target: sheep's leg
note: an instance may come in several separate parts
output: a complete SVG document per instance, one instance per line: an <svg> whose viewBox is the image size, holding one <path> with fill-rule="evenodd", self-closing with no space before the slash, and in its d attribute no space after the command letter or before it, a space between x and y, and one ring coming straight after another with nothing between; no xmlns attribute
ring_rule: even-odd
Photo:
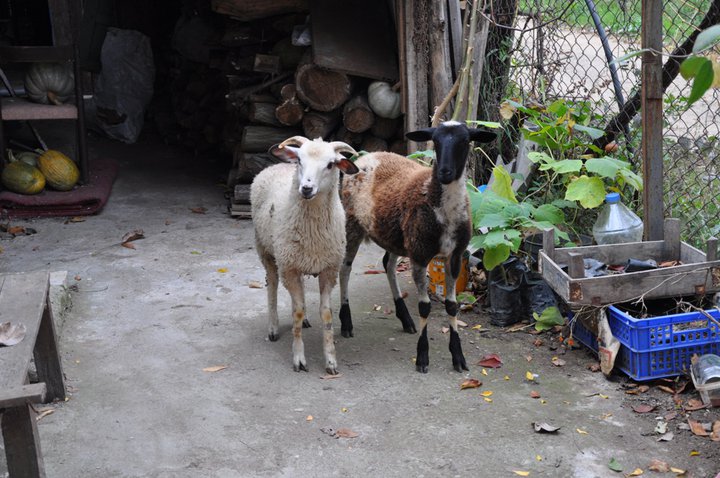
<svg viewBox="0 0 720 478"><path fill-rule="evenodd" d="M349 306L349 280L352 269L352 264L361 244L363 238L362 234L355 230L354 231L349 223L346 229L347 235L347 241L345 257L342 264L340 272L340 288L341 306L339 314L341 325L341 336L348 338L354 336L350 307Z"/></svg>
<svg viewBox="0 0 720 478"><path fill-rule="evenodd" d="M304 290L302 279L302 274L297 271L284 272L283 279L283 283L290 294L291 298L293 314L293 343L292 347L293 355L293 365L296 372L303 370L308 372L304 351L304 345L302 337L303 322L305 318Z"/></svg>
<svg viewBox="0 0 720 478"><path fill-rule="evenodd" d="M336 282L337 274L337 269L331 270L326 269L319 274L320 304L320 314L323 324L323 347L327 373L333 375L337 374L337 366L332 319L332 313L330 303L331 293Z"/></svg>
<svg viewBox="0 0 720 478"><path fill-rule="evenodd" d="M445 260L445 271L450 273L445 275L445 307L446 311L449 316L450 334L449 348L452 358L453 367L458 373L468 369L462 350L461 344L458 332L457 318L458 306L456 296L456 281L459 274L461 258L461 254L456 251L451 256Z"/></svg>
<svg viewBox="0 0 720 478"><path fill-rule="evenodd" d="M416 286L419 300L420 327L421 333L417 344L416 371L423 373L427 373L429 364L429 347L427 333L427 323L431 308L430 298L427 291L428 287L427 270L427 265L417 264L412 262L412 274L414 282Z"/></svg>
<svg viewBox="0 0 720 478"><path fill-rule="evenodd" d="M396 317L402 322L403 330L407 333L416 333L417 331L413 320L407 308L401 293L397 278L396 270L397 262L400 257L387 251L383 258L383 263L388 281L394 301Z"/></svg>
<svg viewBox="0 0 720 478"><path fill-rule="evenodd" d="M274 259L270 256L262 255L262 262L266 270L267 293L268 309L268 319L269 325L268 337L270 341L277 341L279 338L279 325L277 307L278 275L278 269Z"/></svg>

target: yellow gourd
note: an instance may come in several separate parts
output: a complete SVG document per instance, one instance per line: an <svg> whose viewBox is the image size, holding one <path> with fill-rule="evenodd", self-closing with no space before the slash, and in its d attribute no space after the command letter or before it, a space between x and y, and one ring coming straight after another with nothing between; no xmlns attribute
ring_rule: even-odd
<svg viewBox="0 0 720 478"><path fill-rule="evenodd" d="M79 179L80 173L75 162L59 151L53 150L48 150L39 156L38 161L38 167L44 176L48 185L57 190L62 191L69 191L75 186Z"/></svg>

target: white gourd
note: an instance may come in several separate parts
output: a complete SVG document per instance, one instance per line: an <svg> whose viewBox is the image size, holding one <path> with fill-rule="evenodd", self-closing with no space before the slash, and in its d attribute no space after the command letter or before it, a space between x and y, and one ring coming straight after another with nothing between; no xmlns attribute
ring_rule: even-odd
<svg viewBox="0 0 720 478"><path fill-rule="evenodd" d="M374 113L383 118L394 119L401 115L401 96L399 92L394 91L388 82L377 81L370 84L368 91L368 102Z"/></svg>

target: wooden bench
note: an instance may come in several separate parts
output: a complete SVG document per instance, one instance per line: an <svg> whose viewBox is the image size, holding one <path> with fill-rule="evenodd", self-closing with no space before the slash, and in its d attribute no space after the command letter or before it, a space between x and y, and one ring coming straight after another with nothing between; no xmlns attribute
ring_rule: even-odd
<svg viewBox="0 0 720 478"><path fill-rule="evenodd" d="M44 477L45 473L33 403L65 399L65 388L49 297L49 272L35 272L33 273L0 275L0 323L9 322L25 324L27 334L22 341L15 345L7 347L0 347L0 418L8 469L10 478L21 477ZM39 383L29 384L28 373L33 356Z"/></svg>

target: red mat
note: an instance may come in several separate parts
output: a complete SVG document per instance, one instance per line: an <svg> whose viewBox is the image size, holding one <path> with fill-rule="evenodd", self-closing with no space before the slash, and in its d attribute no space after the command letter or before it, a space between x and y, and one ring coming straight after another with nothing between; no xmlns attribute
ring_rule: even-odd
<svg viewBox="0 0 720 478"><path fill-rule="evenodd" d="M77 186L71 191L60 192L47 189L37 195L23 195L5 191L0 191L0 210L10 218L90 215L99 212L105 205L110 195L112 187L118 168L117 162L111 159L98 159L90 162L90 179L89 184Z"/></svg>

